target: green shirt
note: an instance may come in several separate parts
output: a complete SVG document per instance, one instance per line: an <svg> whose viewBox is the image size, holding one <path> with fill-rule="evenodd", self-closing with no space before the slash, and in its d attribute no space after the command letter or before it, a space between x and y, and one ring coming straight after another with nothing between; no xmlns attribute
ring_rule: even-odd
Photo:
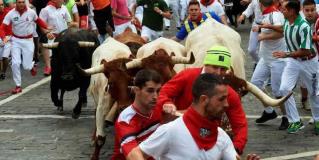
<svg viewBox="0 0 319 160"><path fill-rule="evenodd" d="M144 11L143 12L143 16L142 25L143 25L155 31L162 31L163 29L163 16L158 13L154 11L154 7L158 7L160 9L164 12L168 11L169 10L167 5L165 1L161 0L137 0L137 5L139 6L143 6Z"/></svg>
<svg viewBox="0 0 319 160"><path fill-rule="evenodd" d="M312 45L312 35L311 28L308 22L299 15L298 15L293 24L289 24L289 22L286 18L283 28L284 26L284 34L285 40L287 47L288 51L291 52L296 51L301 48L304 49L309 49L313 50Z"/></svg>

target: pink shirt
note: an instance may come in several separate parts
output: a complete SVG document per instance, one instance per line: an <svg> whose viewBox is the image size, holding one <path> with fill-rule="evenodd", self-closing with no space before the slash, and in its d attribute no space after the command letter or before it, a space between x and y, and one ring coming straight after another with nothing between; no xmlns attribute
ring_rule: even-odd
<svg viewBox="0 0 319 160"><path fill-rule="evenodd" d="M111 0L111 6L114 11L119 14L125 16L130 16L130 15L127 5L127 0ZM129 20L121 19L114 16L113 15L113 20L115 25L120 25L126 23L131 20Z"/></svg>

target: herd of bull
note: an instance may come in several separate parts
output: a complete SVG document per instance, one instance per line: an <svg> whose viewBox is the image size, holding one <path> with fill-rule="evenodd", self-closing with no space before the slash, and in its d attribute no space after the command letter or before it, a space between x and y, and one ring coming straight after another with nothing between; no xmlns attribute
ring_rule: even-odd
<svg viewBox="0 0 319 160"><path fill-rule="evenodd" d="M189 34L184 45L166 38L160 38L154 41L147 43L138 35L132 32L128 29L123 33L113 38L109 37L100 45L96 35L92 32L84 30L70 29L64 32L51 44L44 44L44 47L52 48L52 57L51 62L52 68L51 87L51 99L58 110L63 111L63 96L64 92L80 88L78 101L73 110L72 117L76 119L80 116L81 111L81 107L87 104L87 89L92 96L96 107L96 133L94 133L95 150L92 159L99 159L100 148L104 145L106 137L104 130L105 122L113 122L119 111L125 107L130 105L133 99L131 88L134 76L141 68L154 69L162 75L164 82L168 81L178 72L186 68L193 67L201 67L207 49L215 44L224 45L231 51L232 73L224 76L224 79L242 96L249 92L253 93L266 106L278 106L286 100L291 94L279 99L273 99L265 94L255 86L245 80L244 59L245 54L240 46L241 40L239 34L230 28L220 24L211 19L197 28Z"/></svg>

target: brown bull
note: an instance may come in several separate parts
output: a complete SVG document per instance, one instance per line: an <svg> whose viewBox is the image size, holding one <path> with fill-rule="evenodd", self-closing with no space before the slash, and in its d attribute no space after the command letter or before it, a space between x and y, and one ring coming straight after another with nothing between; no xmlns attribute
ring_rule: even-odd
<svg viewBox="0 0 319 160"><path fill-rule="evenodd" d="M120 34L115 36L114 39L120 42L125 44L126 45L130 48L131 52L134 56L136 56L138 49L146 43L141 37L141 36L133 32L132 31L130 28L126 28L124 32Z"/></svg>
<svg viewBox="0 0 319 160"><path fill-rule="evenodd" d="M195 60L193 53L189 58L183 57L176 57L174 53L171 53L171 55L167 55L169 54L163 49L158 49L151 55L147 57L140 59L135 59L132 61L127 63L126 66L128 69L135 68L140 68L151 69L155 70L159 73L160 73L163 79L164 83L171 79L176 73L174 69L173 69L175 64L192 64Z"/></svg>

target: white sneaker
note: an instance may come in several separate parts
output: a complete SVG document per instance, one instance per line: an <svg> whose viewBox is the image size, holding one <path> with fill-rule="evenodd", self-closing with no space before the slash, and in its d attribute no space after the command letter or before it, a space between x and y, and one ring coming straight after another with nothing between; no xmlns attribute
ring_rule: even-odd
<svg viewBox="0 0 319 160"><path fill-rule="evenodd" d="M308 124L314 124L314 119L312 117L308 122Z"/></svg>

